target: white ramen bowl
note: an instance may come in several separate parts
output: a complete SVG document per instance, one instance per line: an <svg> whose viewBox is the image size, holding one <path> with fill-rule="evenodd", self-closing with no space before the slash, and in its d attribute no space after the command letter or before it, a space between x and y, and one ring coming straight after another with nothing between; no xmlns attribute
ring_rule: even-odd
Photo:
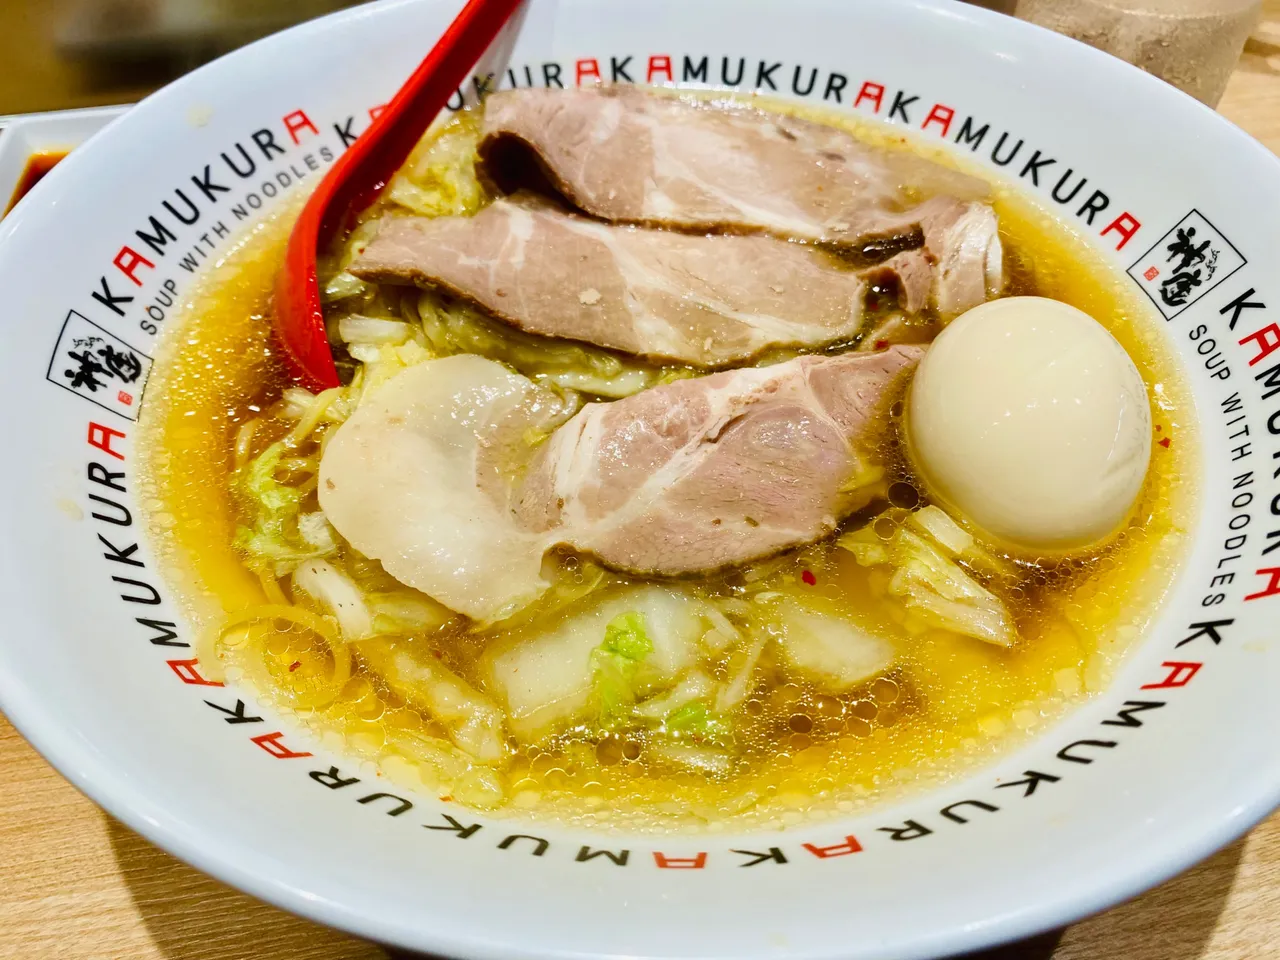
<svg viewBox="0 0 1280 960"><path fill-rule="evenodd" d="M36 747L82 790L134 829L208 873L291 911L378 940L453 957L921 958L969 950L1070 922L1168 878L1244 832L1280 802L1280 551L1280 350L1280 283L1280 164L1258 144L1190 98L1115 59L1037 28L948 0L645 0L534 0L511 60L517 81L622 79L724 82L745 66L738 84L889 122L926 144L947 144L1055 211L1151 298L1150 318L1184 366L1200 424L1199 503L1188 557L1153 628L1135 646L1109 688L1025 747L964 779L856 817L818 820L775 835L617 836L487 817L424 796L376 797L387 790L237 689L204 684L188 627L137 521L135 422L156 341L186 293L243 232L315 180L417 62L454 13L453 2L389 0L302 26L226 57L145 101L60 165L0 226L0 279L8 319L0 375L12 400L2 495L0 706ZM1217 255L1215 272L1174 309L1157 307L1169 233L1190 220ZM76 340L95 336L142 359L137 377L92 390L65 377ZM1052 195L1066 173L1089 181L1067 204ZM222 156L252 158L256 170L240 179ZM139 236L172 231L157 253ZM1105 208L1089 216L1089 198L1106 196Z"/></svg>

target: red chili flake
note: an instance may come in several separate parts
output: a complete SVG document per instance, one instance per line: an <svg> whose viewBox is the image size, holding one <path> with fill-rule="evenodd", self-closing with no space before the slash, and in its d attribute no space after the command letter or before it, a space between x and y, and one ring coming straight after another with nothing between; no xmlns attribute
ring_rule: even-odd
<svg viewBox="0 0 1280 960"><path fill-rule="evenodd" d="M1162 447L1169 448L1171 444L1171 439L1167 437L1160 440L1159 443Z"/></svg>
<svg viewBox="0 0 1280 960"><path fill-rule="evenodd" d="M888 348L889 344L889 341L882 339L876 341L874 346L876 350L882 350Z"/></svg>
<svg viewBox="0 0 1280 960"><path fill-rule="evenodd" d="M816 576L811 571L806 569L802 573L801 579L806 584L811 586L816 585Z"/></svg>
<svg viewBox="0 0 1280 960"><path fill-rule="evenodd" d="M301 661L294 661L288 668L290 672L297 670L301 665Z"/></svg>
<svg viewBox="0 0 1280 960"><path fill-rule="evenodd" d="M432 652L436 659L442 659L443 655L442 651L438 650L433 650Z"/></svg>
<svg viewBox="0 0 1280 960"><path fill-rule="evenodd" d="M1155 431L1158 432L1162 432L1162 425L1157 424L1156 426L1155 424Z"/></svg>

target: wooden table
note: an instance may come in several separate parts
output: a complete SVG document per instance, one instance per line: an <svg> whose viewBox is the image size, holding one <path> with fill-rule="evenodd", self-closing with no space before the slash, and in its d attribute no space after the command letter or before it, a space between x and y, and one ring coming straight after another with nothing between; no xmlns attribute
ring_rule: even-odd
<svg viewBox="0 0 1280 960"><path fill-rule="evenodd" d="M387 960L396 954L293 917L232 890L186 866L111 819L67 784L0 718L0 960ZM1191 871L1136 900L1058 934L992 952L986 960L1259 960L1280 956L1280 817L1278 813L1247 837ZM1250 41L1220 110L1272 149L1280 153L1280 0L1268 0L1263 24Z"/></svg>

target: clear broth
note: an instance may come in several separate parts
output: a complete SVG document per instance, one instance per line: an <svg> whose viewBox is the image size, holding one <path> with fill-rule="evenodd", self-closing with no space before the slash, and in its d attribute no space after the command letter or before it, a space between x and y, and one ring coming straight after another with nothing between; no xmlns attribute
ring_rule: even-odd
<svg viewBox="0 0 1280 960"><path fill-rule="evenodd" d="M875 572L858 566L847 552L822 544L788 555L768 576L779 591L800 591L865 625L895 634L905 651L892 673L839 698L790 680L766 659L741 724L738 770L723 781L647 762L643 737L570 735L537 747L521 747L506 775L508 812L625 829L689 830L784 826L853 810L935 782L1000 753L1107 684L1115 664L1153 616L1176 570L1195 497L1190 484L1196 453L1188 396L1171 356L1130 284L1063 224L997 180L993 186L1013 293L1047 296L1072 304L1099 319L1130 352L1148 387L1157 441L1148 479L1133 520L1118 540L1090 555L1032 570L1018 589L1002 596L1016 616L1022 641L1010 651L934 629L909 633L881 614ZM286 384L273 354L267 313L270 290L293 214L284 214L255 228L191 296L185 313L165 336L142 416L146 500L153 533L192 618L211 637L228 614L265 602L262 586L232 546L238 511L229 490L237 429L273 404ZM358 670L335 705L296 714L330 746L376 764L381 772L409 788L446 793L400 745L416 733L441 735L435 723L391 694L376 677ZM439 655L463 676L473 678L483 642L458 628L421 641L423 656ZM946 153L921 151L894 134L843 115L780 106L879 144L919 152L956 167ZM217 657L233 677L252 675L234 648L206 649L203 660ZM904 482L912 478L890 445L890 464ZM709 590L733 592L732 576L706 584ZM288 703L260 683L262 697L284 710ZM282 641L276 661L295 656Z"/></svg>

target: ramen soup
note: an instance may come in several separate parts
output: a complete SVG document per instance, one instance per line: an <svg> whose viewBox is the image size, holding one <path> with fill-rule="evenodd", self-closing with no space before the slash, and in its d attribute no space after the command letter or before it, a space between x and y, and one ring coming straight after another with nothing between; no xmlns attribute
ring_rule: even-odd
<svg viewBox="0 0 1280 960"><path fill-rule="evenodd" d="M224 671L340 753L367 761L396 784L467 806L633 829L773 827L846 812L988 760L1104 686L1127 645L1145 629L1176 569L1192 504L1190 405L1174 364L1124 281L1061 224L1011 191L851 118L763 103L608 89L503 92L434 126L377 202L321 260L321 284L339 386L313 393L289 380L271 336L270 295L290 223L262 224L211 276L167 341L143 414L152 526L206 642L201 669Z"/></svg>

